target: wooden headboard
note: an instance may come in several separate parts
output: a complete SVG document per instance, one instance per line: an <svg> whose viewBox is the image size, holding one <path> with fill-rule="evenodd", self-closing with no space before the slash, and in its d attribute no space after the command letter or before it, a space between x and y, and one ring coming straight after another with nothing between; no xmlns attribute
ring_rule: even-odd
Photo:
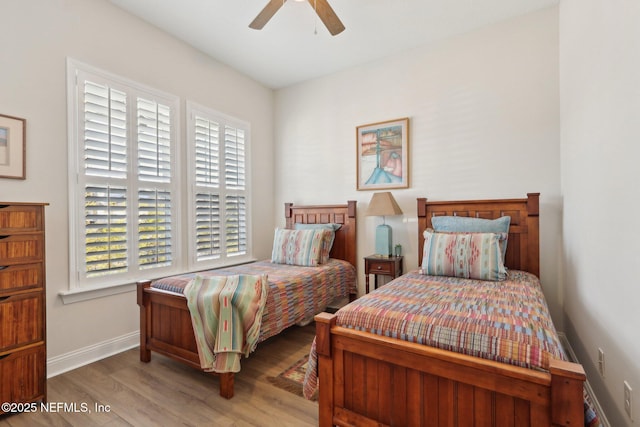
<svg viewBox="0 0 640 427"><path fill-rule="evenodd" d="M347 204L340 205L295 206L291 203L285 203L285 208L286 228L293 229L296 223L313 224L333 223L342 224L335 234L335 238L330 255L333 258L345 260L349 262L355 267L357 267L356 251L357 238L356 215L356 201L348 201Z"/></svg>
<svg viewBox="0 0 640 427"><path fill-rule="evenodd" d="M418 239L419 245L418 265L422 265L422 260L424 240L423 231L428 228L433 228L431 224L431 218L435 216L460 216L490 219L495 219L501 216L511 216L505 264L507 268L528 271L539 277L539 193L528 193L527 198L519 199L474 200L460 201L429 201L425 198L417 198L417 206L419 235Z"/></svg>

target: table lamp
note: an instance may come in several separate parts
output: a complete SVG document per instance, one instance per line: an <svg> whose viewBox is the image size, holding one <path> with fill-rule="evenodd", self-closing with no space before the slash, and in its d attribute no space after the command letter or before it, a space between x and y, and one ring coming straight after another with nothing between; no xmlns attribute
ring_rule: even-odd
<svg viewBox="0 0 640 427"><path fill-rule="evenodd" d="M394 198L391 192L381 192L379 193L374 193L367 209L365 215L370 216L383 216L383 223L377 226L376 230L375 245L377 255L388 256L392 255L392 230L390 226L385 223L385 216L399 215L403 213Z"/></svg>

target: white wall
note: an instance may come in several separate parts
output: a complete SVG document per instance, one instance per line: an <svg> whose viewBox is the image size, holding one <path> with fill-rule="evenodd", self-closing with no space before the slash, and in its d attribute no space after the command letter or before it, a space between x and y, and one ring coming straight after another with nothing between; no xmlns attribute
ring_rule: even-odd
<svg viewBox="0 0 640 427"><path fill-rule="evenodd" d="M561 290L559 259L561 209L559 155L558 10L556 6L466 34L326 77L280 90L276 94L276 207L286 201L301 203L336 203L352 199L358 200L358 258L375 253L373 233L379 219L363 216L373 192L356 190L356 126L404 117L410 117L411 184L409 189L392 190L405 215L386 219L393 228L394 240L403 245L407 269L417 268L416 198L447 199L525 197L527 192L541 192L541 276L554 320L561 330ZM364 286L361 260L359 285L362 293Z"/></svg>
<svg viewBox="0 0 640 427"><path fill-rule="evenodd" d="M256 252L264 256L271 248L271 231L259 226L263 221L273 224L273 167L271 162L273 147L273 92L241 74L193 49L103 0L2 0L2 20L0 34L0 113L27 118L27 177L25 181L0 179L0 201L50 202L46 212L47 242L47 299L48 359L59 358L81 350L91 353L93 346L101 347L98 352L118 346L118 338L135 336L139 328L138 309L134 292L63 306L58 293L68 289L68 265L67 116L65 74L66 58L70 57L140 83L181 97L181 139L185 139L185 103L187 99L249 121L252 127L253 187L252 204L260 209L261 221L253 224Z"/></svg>
<svg viewBox="0 0 640 427"><path fill-rule="evenodd" d="M637 268L640 254L640 223L634 218L640 207L640 84L640 3L636 0L562 0L560 7L561 154L563 213L564 267L566 288L565 307L567 333L612 426L633 425L623 410L623 380L629 381L635 392L633 410L636 420L640 419L640 309L640 291ZM606 366L604 379L597 372L597 347L604 349Z"/></svg>

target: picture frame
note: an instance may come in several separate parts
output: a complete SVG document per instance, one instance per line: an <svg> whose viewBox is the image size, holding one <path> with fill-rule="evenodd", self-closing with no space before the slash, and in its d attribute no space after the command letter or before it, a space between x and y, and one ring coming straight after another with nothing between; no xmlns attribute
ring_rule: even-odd
<svg viewBox="0 0 640 427"><path fill-rule="evenodd" d="M372 190L409 188L409 118L398 119L357 126L356 130L357 148L357 190Z"/></svg>
<svg viewBox="0 0 640 427"><path fill-rule="evenodd" d="M26 176L25 172L26 168L26 120L21 118L0 114L0 178L20 179L24 180Z"/></svg>

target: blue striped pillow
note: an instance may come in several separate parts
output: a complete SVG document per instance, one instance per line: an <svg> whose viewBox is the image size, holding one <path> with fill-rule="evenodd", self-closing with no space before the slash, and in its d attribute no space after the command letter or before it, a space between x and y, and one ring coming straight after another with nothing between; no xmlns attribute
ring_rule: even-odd
<svg viewBox="0 0 640 427"><path fill-rule="evenodd" d="M483 233L507 233L507 238L501 241L501 251L503 259L506 255L507 245L507 241L511 218L510 216L502 216L496 219L488 219L471 217L451 216L436 216L431 218L431 225L436 232L469 232L474 233L478 232Z"/></svg>
<svg viewBox="0 0 640 427"><path fill-rule="evenodd" d="M422 273L428 275L447 276L496 281L503 281L506 277L506 270L501 252L500 241L505 238L506 233L438 233L426 229L423 234L425 239L423 251Z"/></svg>
<svg viewBox="0 0 640 427"><path fill-rule="evenodd" d="M325 264L329 260L330 256L330 252L334 242L335 238L335 233L341 226L341 224L333 223L307 224L303 223L296 223L293 228L297 230L310 229L322 229L326 230L324 238L320 262L321 264Z"/></svg>
<svg viewBox="0 0 640 427"><path fill-rule="evenodd" d="M321 260L322 250L326 229L320 229L296 230L278 228L275 231L272 253L271 262L276 263L303 266L318 266Z"/></svg>

